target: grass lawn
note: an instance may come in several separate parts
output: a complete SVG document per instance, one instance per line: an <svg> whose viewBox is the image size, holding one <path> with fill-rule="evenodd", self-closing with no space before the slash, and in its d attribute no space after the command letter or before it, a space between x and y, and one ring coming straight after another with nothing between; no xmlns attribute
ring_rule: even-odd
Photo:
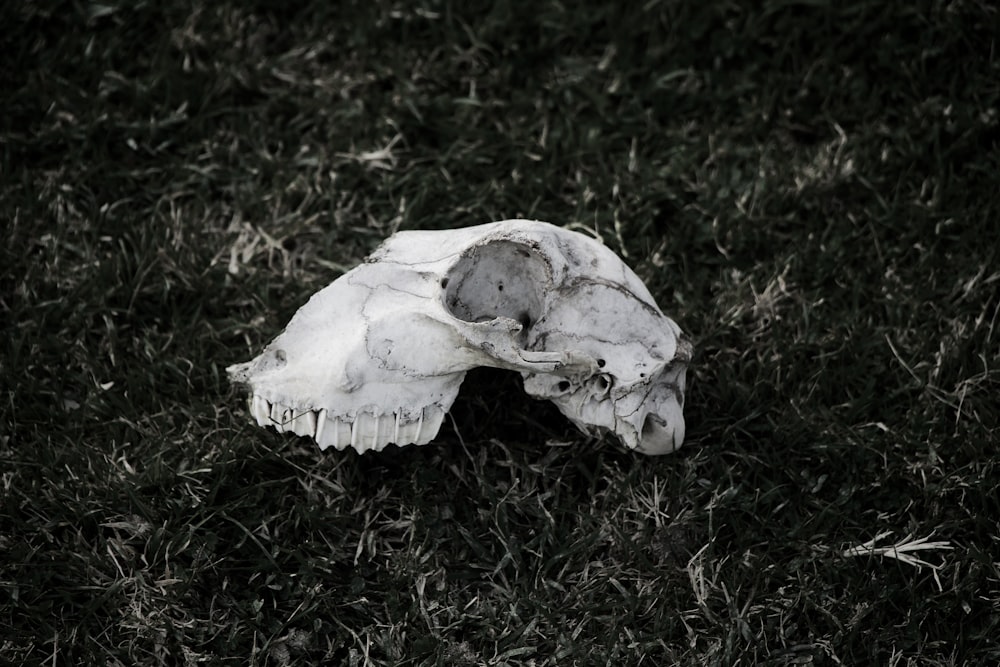
<svg viewBox="0 0 1000 667"><path fill-rule="evenodd" d="M140 665L987 665L1000 663L1000 15L986 0L693 2L349 1L12 1L0 13L0 491L0 665ZM223 368L256 355L304 301L398 229L453 228L513 217L537 218L593 232L630 264L696 343L686 407L689 438L678 454L652 459L623 450L612 438L585 439L550 406L526 397L512 373L473 372L436 443L369 454L318 450L311 441L255 427Z"/></svg>

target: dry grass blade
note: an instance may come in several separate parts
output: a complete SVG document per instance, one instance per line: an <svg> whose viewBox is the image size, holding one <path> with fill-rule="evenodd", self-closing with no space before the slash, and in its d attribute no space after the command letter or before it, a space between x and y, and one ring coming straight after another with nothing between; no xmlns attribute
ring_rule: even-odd
<svg viewBox="0 0 1000 667"><path fill-rule="evenodd" d="M914 554L930 551L950 551L955 548L947 541L931 541L931 536L914 539L912 535L908 535L894 544L883 546L874 546L880 541L891 535L893 531L882 531L873 538L860 545L844 550L841 555L845 557L876 556L891 558L920 570L925 567L931 568L938 590L943 590L938 573L945 565L931 563Z"/></svg>
<svg viewBox="0 0 1000 667"><path fill-rule="evenodd" d="M930 541L930 537L914 539L911 534L891 545L875 547L877 542L891 535L891 530L880 533L870 540L860 545L847 549L841 553L845 557L869 556L874 555L893 558L909 565L919 568L926 566L935 569L940 569L941 565L935 565L915 556L913 552L919 552L931 550L950 550L954 548L949 541Z"/></svg>

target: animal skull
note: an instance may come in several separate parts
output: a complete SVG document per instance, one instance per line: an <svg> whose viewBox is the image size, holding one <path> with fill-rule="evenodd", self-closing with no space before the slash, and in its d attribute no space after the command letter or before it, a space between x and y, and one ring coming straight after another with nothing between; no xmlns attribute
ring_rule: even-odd
<svg viewBox="0 0 1000 667"><path fill-rule="evenodd" d="M550 400L585 433L601 427L614 432L627 447L649 454L667 454L683 444L685 425L682 412L686 369L693 349L679 327L659 310L644 284L612 251L589 237L542 222L509 220L456 230L399 232L388 239L363 263L318 292L293 317L285 330L254 360L227 368L231 381L250 387L250 409L258 424L314 438L321 448L380 450L388 444L426 444L435 437L468 369L484 366L520 371L528 395Z"/></svg>

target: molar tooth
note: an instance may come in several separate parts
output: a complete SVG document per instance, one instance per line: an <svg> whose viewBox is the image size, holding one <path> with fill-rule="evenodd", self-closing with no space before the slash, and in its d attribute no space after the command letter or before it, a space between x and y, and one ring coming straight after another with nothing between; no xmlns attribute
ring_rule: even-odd
<svg viewBox="0 0 1000 667"><path fill-rule="evenodd" d="M395 442L396 425L398 420L394 413L380 415L378 427L377 441L375 445L376 450L382 451L388 444Z"/></svg>
<svg viewBox="0 0 1000 667"><path fill-rule="evenodd" d="M379 449L379 431L381 419L379 414L373 411L363 411L356 415L352 430L351 443L352 447L359 452L363 452L373 449Z"/></svg>
<svg viewBox="0 0 1000 667"><path fill-rule="evenodd" d="M323 448L323 435L327 419L327 409L323 408L319 412L316 419L316 427L314 433L314 438L319 445Z"/></svg>
<svg viewBox="0 0 1000 667"><path fill-rule="evenodd" d="M311 410L303 410L293 417L291 425L295 433L301 436L313 436L316 430L316 414Z"/></svg>
<svg viewBox="0 0 1000 667"><path fill-rule="evenodd" d="M360 453L362 453L368 449L365 438L367 419L367 413L360 412L355 415L355 419L352 425L350 443L351 447Z"/></svg>
<svg viewBox="0 0 1000 667"><path fill-rule="evenodd" d="M402 446L414 443L419 423L401 408L396 411L396 425L394 441L398 446Z"/></svg>
<svg viewBox="0 0 1000 667"><path fill-rule="evenodd" d="M347 421L346 417L341 418L334 418L333 422L334 430L333 447L338 450L345 450L350 443L352 435L352 422Z"/></svg>
<svg viewBox="0 0 1000 667"><path fill-rule="evenodd" d="M413 443L418 444L424 444L420 441L422 433L424 418L424 411L421 409L419 417L416 423L416 427L411 439Z"/></svg>
<svg viewBox="0 0 1000 667"><path fill-rule="evenodd" d="M283 431L282 424L282 414L284 407L282 404L275 402L270 404L269 416L270 425L274 427L279 432Z"/></svg>
<svg viewBox="0 0 1000 667"><path fill-rule="evenodd" d="M276 426L280 426L279 430L284 432L293 431L294 409L286 405L281 405L279 415L278 421Z"/></svg>
<svg viewBox="0 0 1000 667"><path fill-rule="evenodd" d="M268 422L270 407L269 403L258 394L253 394L251 402L251 413L259 426L266 426Z"/></svg>
<svg viewBox="0 0 1000 667"><path fill-rule="evenodd" d="M349 439L349 432L350 428L349 424L345 424L341 419L335 416L330 416L326 409L321 409L317 417L317 425L316 430L317 434L316 441L322 450L332 446L334 449L339 450L343 449ZM348 433L345 439L345 429Z"/></svg>
<svg viewBox="0 0 1000 667"><path fill-rule="evenodd" d="M426 444L432 440L437 434L442 424L445 413L443 409L436 405L432 405L424 408L422 412L423 429L425 433L423 439L416 442L419 445Z"/></svg>
<svg viewBox="0 0 1000 667"><path fill-rule="evenodd" d="M343 445L341 443L341 427L342 423L339 417L328 418L327 427L327 433L325 437L326 446L332 446L334 449L339 450L343 449Z"/></svg>
<svg viewBox="0 0 1000 667"><path fill-rule="evenodd" d="M358 441L358 436L360 435L361 427L360 420L361 422L361 414L360 412L354 416L354 423L351 424L351 448L358 451Z"/></svg>

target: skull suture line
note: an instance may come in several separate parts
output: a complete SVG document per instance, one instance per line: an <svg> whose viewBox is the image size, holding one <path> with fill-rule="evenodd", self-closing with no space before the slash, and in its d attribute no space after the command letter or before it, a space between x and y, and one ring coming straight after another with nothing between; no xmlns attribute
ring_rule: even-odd
<svg viewBox="0 0 1000 667"><path fill-rule="evenodd" d="M383 243L366 261L314 295L293 317L286 328L255 360L227 368L231 381L250 387L250 409L258 424L314 438L321 448L380 450L388 444L425 444L435 437L468 369L484 366L520 371L529 395L552 401L580 430L609 429L628 447L647 454L667 454L683 444L685 425L682 411L686 369L693 349L679 327L659 310L644 284L611 250L587 236L539 221L509 220L456 230L398 232Z"/></svg>

